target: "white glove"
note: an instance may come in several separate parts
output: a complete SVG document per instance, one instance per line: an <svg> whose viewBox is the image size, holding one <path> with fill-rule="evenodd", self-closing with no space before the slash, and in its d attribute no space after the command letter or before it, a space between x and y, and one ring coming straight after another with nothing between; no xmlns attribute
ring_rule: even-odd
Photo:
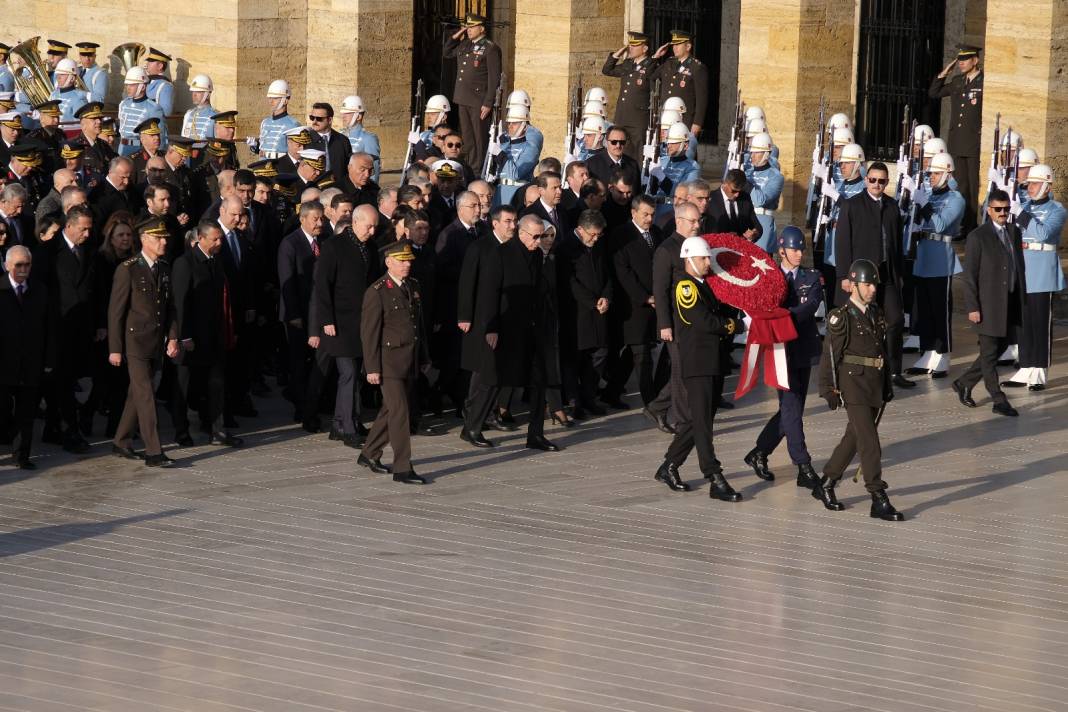
<svg viewBox="0 0 1068 712"><path fill-rule="evenodd" d="M738 144L737 140L730 140L728 147L728 155L737 153L738 149Z"/></svg>
<svg viewBox="0 0 1068 712"><path fill-rule="evenodd" d="M487 149L490 155L495 156L499 155L502 151L502 145L498 142L493 142L488 145Z"/></svg>
<svg viewBox="0 0 1068 712"><path fill-rule="evenodd" d="M655 178L659 181L663 181L664 177L664 173L663 168L659 165L655 165L657 166L652 167L649 173L650 178Z"/></svg>
<svg viewBox="0 0 1068 712"><path fill-rule="evenodd" d="M819 178L826 183L828 180L828 173L827 166L821 163L814 163L812 169L812 173L814 177Z"/></svg>
<svg viewBox="0 0 1068 712"><path fill-rule="evenodd" d="M821 194L832 199L832 201L837 201L840 195L831 182L825 180L822 185Z"/></svg>
<svg viewBox="0 0 1068 712"><path fill-rule="evenodd" d="M1000 170L992 166L988 170L988 176L987 178L988 182L994 183L1000 185L1003 178L1002 173Z"/></svg>
<svg viewBox="0 0 1068 712"><path fill-rule="evenodd" d="M812 161L813 165L821 164L821 160L820 149L818 145L813 149L812 156Z"/></svg>
<svg viewBox="0 0 1068 712"><path fill-rule="evenodd" d="M915 190L912 195L912 199L913 203L917 208L921 208L929 202L929 197L926 186L920 185Z"/></svg>
<svg viewBox="0 0 1068 712"><path fill-rule="evenodd" d="M903 176L908 175L909 161L903 158L898 160L896 165L897 167L898 175Z"/></svg>
<svg viewBox="0 0 1068 712"><path fill-rule="evenodd" d="M565 155L564 165L566 166L574 161L578 160L578 157L570 153Z"/></svg>
<svg viewBox="0 0 1068 712"><path fill-rule="evenodd" d="M901 184L900 191L904 192L915 193L917 186L915 181L911 176L906 173L901 175Z"/></svg>
<svg viewBox="0 0 1068 712"><path fill-rule="evenodd" d="M1023 211L1023 206L1021 202L1017 200L1013 199L1010 203L1010 213L1014 218L1019 216Z"/></svg>
<svg viewBox="0 0 1068 712"><path fill-rule="evenodd" d="M413 145L418 143L421 139L420 133L417 131L410 131L408 135L408 142Z"/></svg>
<svg viewBox="0 0 1068 712"><path fill-rule="evenodd" d="M655 152L655 148L652 144L648 144L643 147L642 153L643 159L650 160L654 159Z"/></svg>
<svg viewBox="0 0 1068 712"><path fill-rule="evenodd" d="M260 143L258 138L253 136L246 137L246 143L250 149L252 153L259 153L260 147Z"/></svg>

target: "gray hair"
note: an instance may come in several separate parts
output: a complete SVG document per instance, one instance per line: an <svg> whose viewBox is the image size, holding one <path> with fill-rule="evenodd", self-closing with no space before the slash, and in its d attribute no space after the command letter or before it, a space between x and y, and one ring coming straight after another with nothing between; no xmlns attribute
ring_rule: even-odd
<svg viewBox="0 0 1068 712"><path fill-rule="evenodd" d="M87 202L87 192L80 185L69 185L60 192L61 204L61 209L65 214L69 208L76 203L83 204ZM82 197L82 201L77 201L78 196Z"/></svg>
<svg viewBox="0 0 1068 712"><path fill-rule="evenodd" d="M300 201L303 205L303 203L318 201L321 195L322 191L319 187L310 187L301 192Z"/></svg>
<svg viewBox="0 0 1068 712"><path fill-rule="evenodd" d="M366 159L373 167L374 158L371 154L364 152L356 152L358 153L353 153L349 160L349 166L354 165L358 160L362 160Z"/></svg>
<svg viewBox="0 0 1068 712"><path fill-rule="evenodd" d="M322 203L315 201L308 202L302 202L300 208L299 217L303 218L314 212L323 213L324 211Z"/></svg>
<svg viewBox="0 0 1068 712"><path fill-rule="evenodd" d="M335 187L331 187L321 191L319 198L319 200L324 206L331 206L334 197L342 193L342 189Z"/></svg>
<svg viewBox="0 0 1068 712"><path fill-rule="evenodd" d="M13 269L14 259L17 255L23 255L32 261L32 253L28 248L22 245L15 245L7 250L5 258L5 264L9 272Z"/></svg>
<svg viewBox="0 0 1068 712"><path fill-rule="evenodd" d="M399 190L398 186L381 187L378 197L378 205L381 205L391 199L396 198Z"/></svg>
<svg viewBox="0 0 1068 712"><path fill-rule="evenodd" d="M121 156L119 156L112 159L109 164L108 171L110 173L121 167L126 166L133 170L133 163L131 159Z"/></svg>
<svg viewBox="0 0 1068 712"><path fill-rule="evenodd" d="M24 201L28 199L28 192L25 187L17 183L9 183L0 190L0 201L7 202L19 199Z"/></svg>

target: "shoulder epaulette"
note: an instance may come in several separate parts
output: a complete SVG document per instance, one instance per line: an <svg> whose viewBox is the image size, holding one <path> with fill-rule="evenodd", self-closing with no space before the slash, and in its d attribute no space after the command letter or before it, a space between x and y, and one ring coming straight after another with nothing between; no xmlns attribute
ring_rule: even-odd
<svg viewBox="0 0 1068 712"><path fill-rule="evenodd" d="M827 327L829 332L840 333L846 330L848 325L848 305L844 305L831 310L827 315Z"/></svg>
<svg viewBox="0 0 1068 712"><path fill-rule="evenodd" d="M125 260L122 264L127 266L131 266L137 263L140 258L139 254L138 256L134 256L129 258Z"/></svg>

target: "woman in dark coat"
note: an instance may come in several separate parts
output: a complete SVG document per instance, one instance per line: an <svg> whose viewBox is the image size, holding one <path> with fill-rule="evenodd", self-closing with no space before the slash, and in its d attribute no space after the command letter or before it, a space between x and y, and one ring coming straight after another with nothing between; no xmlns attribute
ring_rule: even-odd
<svg viewBox="0 0 1068 712"><path fill-rule="evenodd" d="M550 222L543 220L544 232L540 246L542 262L536 294L537 302L535 317L534 346L534 360L532 366L532 381L537 377L545 384L547 408L553 422L572 428L573 422L565 412L561 387L559 303L557 265L557 256L554 250L556 231ZM540 417L532 412L531 417Z"/></svg>

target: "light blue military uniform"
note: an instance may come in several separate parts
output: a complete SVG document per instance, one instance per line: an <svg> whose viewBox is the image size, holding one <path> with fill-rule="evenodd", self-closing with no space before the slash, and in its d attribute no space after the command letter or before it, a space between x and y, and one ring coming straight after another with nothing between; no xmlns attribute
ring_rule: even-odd
<svg viewBox="0 0 1068 712"><path fill-rule="evenodd" d="M663 174L657 176L657 190L654 196L660 196L670 198L679 184L700 178L700 165L694 160L687 157L684 153L672 158L664 153L657 165L658 172ZM665 184L670 181L669 187L665 190Z"/></svg>
<svg viewBox="0 0 1068 712"><path fill-rule="evenodd" d="M14 78L10 70L5 63L4 65L0 65L0 92L14 92L15 90Z"/></svg>
<svg viewBox="0 0 1068 712"><path fill-rule="evenodd" d="M771 166L770 162L764 166L756 169L749 165L744 169L748 181L751 185L750 197L756 211L756 216L762 228L762 235L756 244L767 252L772 253L777 247L777 239L774 212L779 206L779 201L784 185L784 177L777 167Z"/></svg>
<svg viewBox="0 0 1068 712"><path fill-rule="evenodd" d="M106 71L100 66L95 65L88 68L81 67L79 68L83 82L89 91L90 96L89 101L105 102L107 97L108 89L108 76Z"/></svg>
<svg viewBox="0 0 1068 712"><path fill-rule="evenodd" d="M203 139L214 138L215 134L213 117L218 111L209 103L203 107L193 107L185 112L181 132L183 136L197 140Z"/></svg>
<svg viewBox="0 0 1068 712"><path fill-rule="evenodd" d="M696 160L696 155L698 142L695 136L691 132L688 137L687 148L685 152L686 157L692 160ZM667 145L666 141L662 141L659 148L659 152L661 156L666 155L667 151Z"/></svg>
<svg viewBox="0 0 1068 712"><path fill-rule="evenodd" d="M501 138L502 152L495 159L499 168L497 175L498 179L498 188L494 194L494 205L509 204L520 187L530 182L533 177L533 172L540 158L540 150L529 142L525 135L514 140L504 134Z"/></svg>
<svg viewBox="0 0 1068 712"><path fill-rule="evenodd" d="M24 132L28 132L40 126L39 121L33 118L33 107L27 95L16 88L15 93L15 111L22 114L22 120ZM28 70L23 69L23 75L28 78L29 74Z"/></svg>
<svg viewBox="0 0 1068 712"><path fill-rule="evenodd" d="M862 192L865 188L864 171L862 166L860 174L854 181L840 183L835 179L835 187L840 196L832 208L830 219L832 226L836 224L839 215L842 202ZM836 266L835 249L835 229L832 227L827 233L826 240L824 258L825 263Z"/></svg>
<svg viewBox="0 0 1068 712"><path fill-rule="evenodd" d="M923 184L930 194L933 190L930 179L930 173L924 171L923 176ZM958 191L958 184L954 177L950 176L947 186L951 191Z"/></svg>
<svg viewBox="0 0 1068 712"><path fill-rule="evenodd" d="M89 101L87 93L83 90L72 87L65 89L56 88L52 92L49 99L59 100L60 104L60 120L64 122L70 122L77 121L75 113Z"/></svg>
<svg viewBox="0 0 1068 712"><path fill-rule="evenodd" d="M773 144L770 152L769 161L769 165L780 171L781 167L779 161L779 149L777 145ZM748 150L744 155L743 166L743 170L746 170L751 167L751 155ZM694 145L696 148L696 139L694 139Z"/></svg>
<svg viewBox="0 0 1068 712"><path fill-rule="evenodd" d="M539 156L544 146L544 136L540 129L528 124L524 133L528 143L536 149Z"/></svg>
<svg viewBox="0 0 1068 712"><path fill-rule="evenodd" d="M962 272L962 266L951 243L953 238L958 237L966 203L958 190L948 189L930 194L928 203L933 209L932 215L920 223L918 230L928 233L929 237L918 240L915 261L912 274L916 277L946 277Z"/></svg>
<svg viewBox="0 0 1068 712"><path fill-rule="evenodd" d="M133 130L144 121L151 118L156 118L160 119L161 139L161 148L166 148L168 143L166 122L163 110L153 101L145 97L135 100L127 97L119 104L118 111L119 135L121 140L118 149L119 156L133 156L140 150L140 138Z"/></svg>
<svg viewBox="0 0 1068 712"><path fill-rule="evenodd" d="M301 126L300 122L286 113L279 116L270 116L263 119L260 125L259 149L261 153L269 154L268 157L279 157L286 153L287 148L285 132Z"/></svg>
<svg viewBox="0 0 1068 712"><path fill-rule="evenodd" d="M592 156L605 151L604 146L594 149L589 149L585 144L585 142L580 142L578 147L577 160L586 162Z"/></svg>
<svg viewBox="0 0 1068 712"><path fill-rule="evenodd" d="M380 143L376 134L365 129L362 124L355 124L344 133L350 142L353 154L362 152L374 156L372 179L377 183L380 175L381 165L380 155L381 155Z"/></svg>
<svg viewBox="0 0 1068 712"><path fill-rule="evenodd" d="M146 96L160 107L163 111L165 116L172 114L174 107L174 86L165 76L159 75L153 75L149 80L146 92Z"/></svg>
<svg viewBox="0 0 1068 712"><path fill-rule="evenodd" d="M1065 288L1066 282L1057 251L1060 244L1062 231L1068 214L1062 204L1048 197L1040 201L1031 201L1027 206L1024 213L1030 217L1017 221L1025 224L1022 231L1022 239L1025 245L1039 243L1053 247L1040 249L1025 248L1024 253L1026 289L1028 293L1057 292Z"/></svg>

